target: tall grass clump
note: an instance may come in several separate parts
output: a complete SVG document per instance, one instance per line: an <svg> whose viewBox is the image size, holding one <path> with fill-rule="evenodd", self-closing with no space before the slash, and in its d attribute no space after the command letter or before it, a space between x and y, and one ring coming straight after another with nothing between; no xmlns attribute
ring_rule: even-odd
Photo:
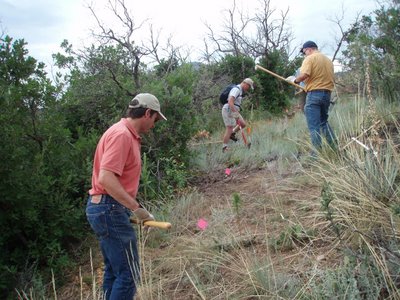
<svg viewBox="0 0 400 300"><path fill-rule="evenodd" d="M325 226L326 236L339 242L342 249L353 263L338 273L329 275L337 284L353 282L352 286L342 285L342 291L347 291L346 299L363 299L367 295L376 295L379 290L379 297L389 295L394 299L400 299L400 294L398 290L400 275L400 225L399 210L400 204L399 181L400 153L396 143L399 139L400 128L396 115L382 109L371 114L371 107L360 102L356 101L352 104L354 109L341 118L335 118L338 122L340 146L336 154L325 152L313 164L313 168L308 171L310 176L321 185L321 210L324 215L318 216L328 220ZM327 285L325 280L324 288L321 283L319 290L326 290L325 298L329 300L329 293L340 293ZM363 281L374 282L375 287L368 289L362 283ZM369 296L365 299L377 299Z"/></svg>

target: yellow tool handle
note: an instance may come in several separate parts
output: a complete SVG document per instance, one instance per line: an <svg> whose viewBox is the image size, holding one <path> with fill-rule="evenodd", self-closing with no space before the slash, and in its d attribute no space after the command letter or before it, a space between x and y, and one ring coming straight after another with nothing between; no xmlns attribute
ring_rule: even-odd
<svg viewBox="0 0 400 300"><path fill-rule="evenodd" d="M172 226L172 224L168 222L154 221L145 221L144 224L146 226L154 227L164 229L170 229Z"/></svg>
<svg viewBox="0 0 400 300"><path fill-rule="evenodd" d="M142 224L145 226L154 227L162 229L170 229L172 226L172 224L168 222L156 221L146 221ZM130 221L135 224L138 224L137 220L132 218L131 217Z"/></svg>
<svg viewBox="0 0 400 300"><path fill-rule="evenodd" d="M288 83L303 91L304 91L304 88L301 86L291 81L285 80L287 79L267 69L260 66L261 65L256 65L255 68L257 71L258 69L270 74L271 75Z"/></svg>

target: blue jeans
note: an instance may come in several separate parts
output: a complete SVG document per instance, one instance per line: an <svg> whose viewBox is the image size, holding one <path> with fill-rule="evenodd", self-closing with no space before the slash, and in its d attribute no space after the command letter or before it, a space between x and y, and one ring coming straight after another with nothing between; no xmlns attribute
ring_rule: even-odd
<svg viewBox="0 0 400 300"><path fill-rule="evenodd" d="M132 300L136 292L136 284L139 280L139 259L138 255L136 235L129 218L131 213L129 209L120 204L109 195L102 195L100 203L96 204L91 202L92 197L89 195L86 211L86 215L89 223L98 238L103 256L105 265L103 283L104 299L111 300Z"/></svg>
<svg viewBox="0 0 400 300"><path fill-rule="evenodd" d="M311 142L315 149L320 149L322 144L321 135L325 136L328 144L333 147L336 141L336 138L331 127L328 122L328 113L330 104L331 92L324 90L317 90L313 91L307 92L306 103L304 108L304 112L306 117L307 123L311 138Z"/></svg>

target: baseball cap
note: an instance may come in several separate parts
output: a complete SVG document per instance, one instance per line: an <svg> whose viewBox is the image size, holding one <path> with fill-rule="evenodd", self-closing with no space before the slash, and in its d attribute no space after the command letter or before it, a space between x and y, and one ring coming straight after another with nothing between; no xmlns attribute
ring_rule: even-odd
<svg viewBox="0 0 400 300"><path fill-rule="evenodd" d="M254 89L254 83L252 79L250 78L246 78L242 81L245 83L249 84L249 85L253 91Z"/></svg>
<svg viewBox="0 0 400 300"><path fill-rule="evenodd" d="M131 100L131 101L128 107L131 108L137 108L141 107L144 108L148 108L152 110L157 112L162 119L167 120L167 119L161 112L160 108L160 104L157 98L153 95L149 93L141 93L137 95Z"/></svg>
<svg viewBox="0 0 400 300"><path fill-rule="evenodd" d="M318 50L318 47L316 43L312 41L306 41L303 45L301 49L300 48L300 53L303 53L303 50L306 48L317 48Z"/></svg>

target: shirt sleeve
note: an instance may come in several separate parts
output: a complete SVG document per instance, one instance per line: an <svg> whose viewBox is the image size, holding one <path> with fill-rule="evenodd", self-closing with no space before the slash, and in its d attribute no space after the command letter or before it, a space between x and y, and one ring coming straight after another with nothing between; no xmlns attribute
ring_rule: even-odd
<svg viewBox="0 0 400 300"><path fill-rule="evenodd" d="M105 150L100 164L100 169L108 170L120 176L122 174L131 146L130 140L127 136L123 134L119 134L111 137L107 141L105 146Z"/></svg>
<svg viewBox="0 0 400 300"><path fill-rule="evenodd" d="M300 70L300 73L305 74L307 74L309 77L311 74L311 70L312 64L310 59L308 58L310 57L306 57L303 62Z"/></svg>
<svg viewBox="0 0 400 300"><path fill-rule="evenodd" d="M228 100L232 95L235 99L239 98L237 97L240 96L240 90L237 86L233 88L232 88L228 96Z"/></svg>

